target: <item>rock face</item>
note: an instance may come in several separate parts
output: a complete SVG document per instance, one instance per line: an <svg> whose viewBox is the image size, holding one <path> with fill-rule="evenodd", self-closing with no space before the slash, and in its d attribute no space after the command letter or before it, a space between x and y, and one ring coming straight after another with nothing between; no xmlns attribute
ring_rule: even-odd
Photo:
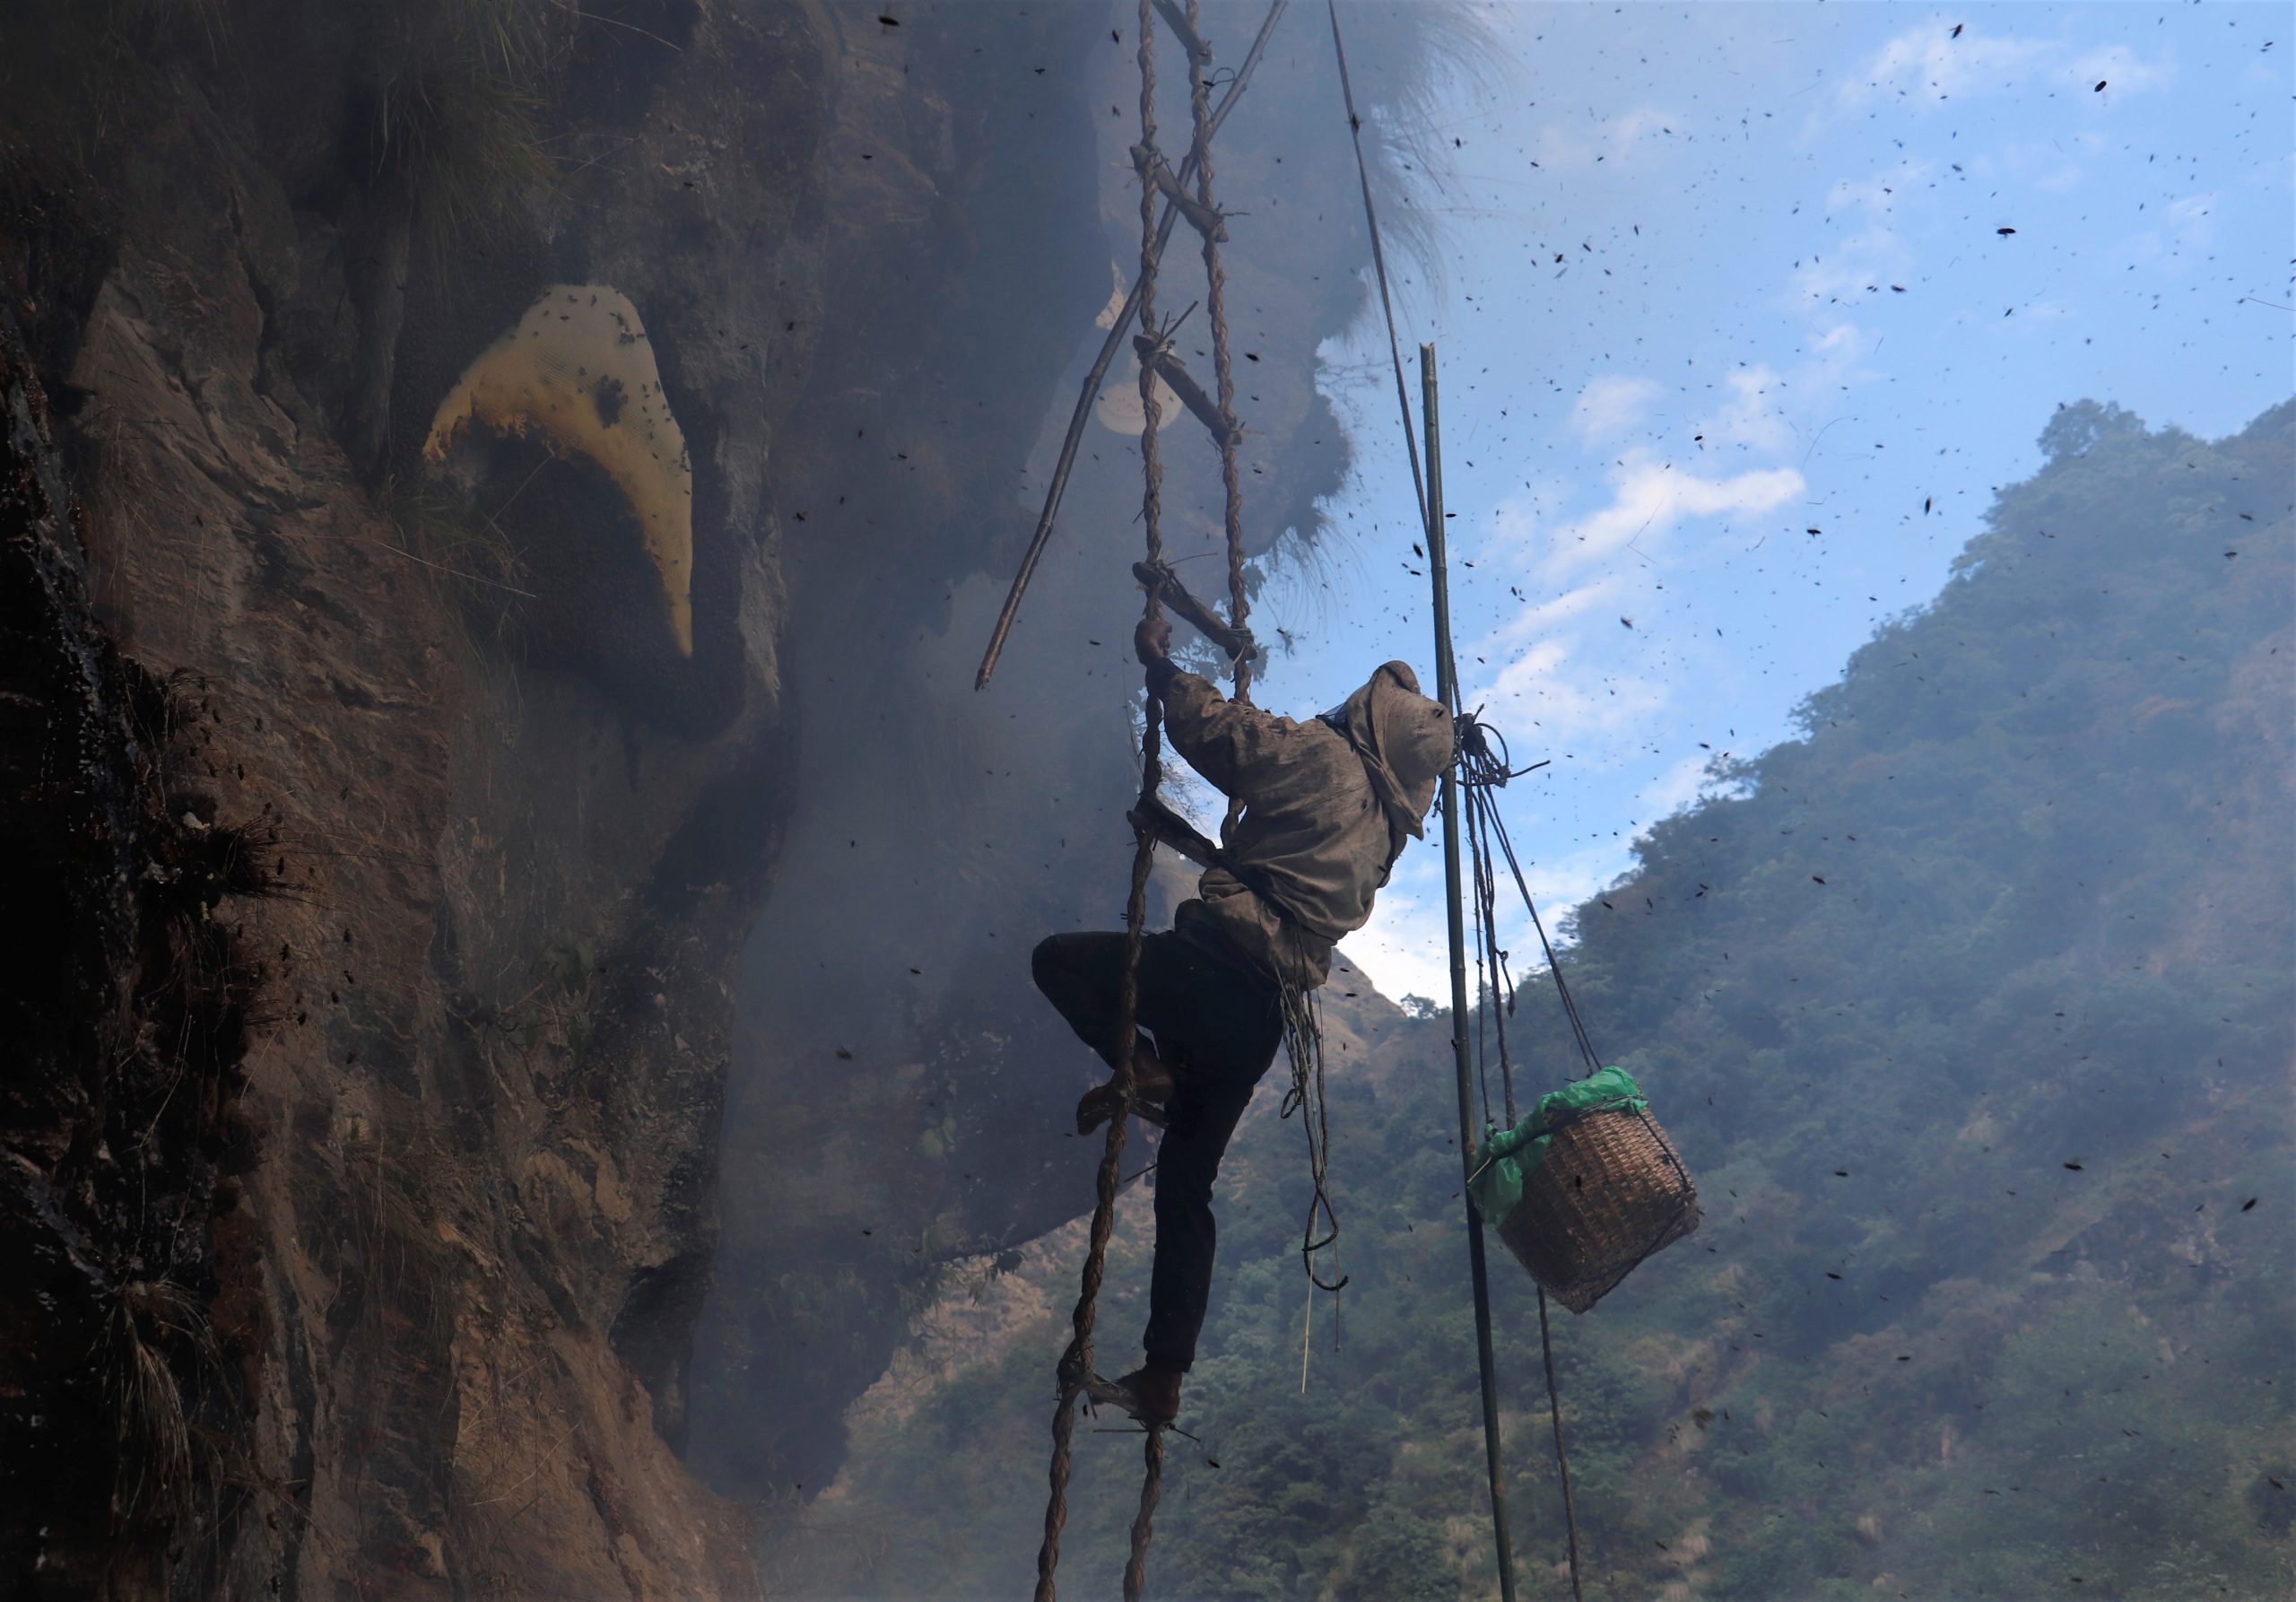
<svg viewBox="0 0 2296 1602"><path fill-rule="evenodd" d="M255 1157L253 1132L239 1113L248 1028L265 971L230 912L270 886L270 823L221 823L207 779L216 772L209 707L192 683L164 685L114 649L91 618L80 559L83 520L55 447L48 399L12 322L0 313L0 814L9 923L0 987L11 1068L0 1102L0 1276L8 1308L0 1332L0 1556L14 1578L40 1563L42 1588L57 1592L149 1587L161 1545L214 1470L215 1441L233 1435L238 1409L217 1377L250 1359L260 1337L261 1310L222 1292L241 1260L248 1232L238 1179Z"/></svg>
<svg viewBox="0 0 2296 1602"><path fill-rule="evenodd" d="M977 396L918 466L947 527L1004 537L1008 488L1105 270L1089 204L1089 152L1069 64L1102 20L1090 9L961 6L882 25L874 9L678 0L477 7L248 0L110 24L80 7L39 4L0 23L1 282L23 347L8 346L11 648L95 675L9 684L6 820L20 858L67 852L91 824L39 763L91 728L87 772L115 816L92 840L131 870L218 831L262 848L239 883L170 889L212 924L156 948L138 932L182 910L118 888L10 997L47 1033L5 1120L9 1250L32 1254L0 1290L0 1373L10 1388L0 1569L30 1595L742 1596L757 1592L745 1522L680 1464L692 1327L713 1256L718 1120L731 1040L731 964L777 867L796 717L781 664L793 610L786 481L846 435L946 405L924 376L965 372ZM422 451L441 401L551 285L604 286L642 317L656 393L581 392L608 431L646 400L674 417L689 469L690 622L681 616L643 472L564 431L471 427L442 468ZM121 1027L222 1016L222 1043L160 1114L122 1126L180 1050L164 1041L105 1077L90 984L110 979ZM106 1378L58 1365L94 1331L146 1369L149 1419L112 1446ZM186 823L161 780L189 763L203 787ZM82 1432L76 1453L23 1432L33 1414ZM141 1171L167 1182L131 1206L114 1180ZM1026 87L1026 116L989 109ZM148 1244L163 1211L178 1246Z"/></svg>
<svg viewBox="0 0 2296 1602"><path fill-rule="evenodd" d="M30 1595L732 1596L757 1594L751 1514L819 1489L843 1454L842 1410L876 1379L944 1262L1025 1242L1088 1204L1084 1161L1060 1136L1087 1058L1025 991L1034 936L1115 917L1136 672L1121 654L1140 495L1119 362L994 696L969 690L983 630L1029 532L1060 424L1137 254L1131 8L983 0L882 7L805 0L126 0L0 8L0 258L10 585L0 631L0 818L27 878L26 960L0 986L31 1052L2 1107L0 1575ZM1312 357L1364 304L1354 189L1323 35L1282 30L1222 147L1229 267L1255 553L1313 523L1346 457ZM1182 559L1217 543L1218 496L1201 433L1173 435L1166 537ZM1363 12L1366 98L1425 62L1422 7ZM1186 62L1166 41L1168 151L1186 148ZM1184 230L1160 302L1167 318L1203 292ZM1206 8L1226 67L1265 11Z"/></svg>

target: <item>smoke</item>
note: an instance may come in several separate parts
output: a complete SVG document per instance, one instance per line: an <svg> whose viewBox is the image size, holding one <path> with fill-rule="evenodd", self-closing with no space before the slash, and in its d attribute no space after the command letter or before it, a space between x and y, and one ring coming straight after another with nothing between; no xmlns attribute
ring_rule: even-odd
<svg viewBox="0 0 2296 1602"><path fill-rule="evenodd" d="M740 1036L726 1112L719 1275L697 1349L691 1460L726 1490L785 1498L826 1483L843 1453L841 1408L878 1376L940 1264L1023 1244L1088 1206L1094 1146L1070 1133L1073 1102L1097 1077L1091 1059L1029 984L1029 950L1047 933L1120 925L1137 772L1135 561L1143 550L1141 459L1119 406L1095 405L1055 531L991 685L975 693L971 677L1100 339L1093 316L1138 264L1137 198L1126 147L1138 136L1130 11L1033 26L1016 10L970 6L939 17L961 63L1057 44L1078 60L1066 85L973 65L938 89L965 112L980 180L957 238L919 240L918 278L935 249L969 251L921 360L875 327L834 322L776 496L790 552L792 620L784 663L799 725L778 879L743 962ZM1224 259L1250 552L1312 547L1318 501L1344 481L1346 442L1317 384L1316 350L1364 311L1369 249L1325 18L1303 5L1287 16L1218 145L1219 201L1232 215ZM1359 96L1379 110L1381 184L1406 189L1424 175L1433 81L1468 55L1475 30L1436 7L1349 7ZM1196 594L1223 597L1222 507L1215 449L1192 417L1176 408L1162 419L1164 547ZM1206 294L1194 236L1182 226L1162 261L1156 305L1167 321ZM1175 49L1164 58L1161 140L1176 161L1187 135L1185 65ZM1224 65L1239 59L1262 8L1210 5L1205 24ZM1181 327L1178 355L1210 387L1210 322L1201 305ZM1432 268L1436 233L1406 224L1407 259ZM1137 378L1120 358L1100 391L1129 392Z"/></svg>

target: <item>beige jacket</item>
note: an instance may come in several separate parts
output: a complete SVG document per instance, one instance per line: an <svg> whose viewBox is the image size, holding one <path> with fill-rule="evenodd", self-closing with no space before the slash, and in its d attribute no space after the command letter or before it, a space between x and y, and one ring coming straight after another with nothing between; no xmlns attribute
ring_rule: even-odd
<svg viewBox="0 0 2296 1602"><path fill-rule="evenodd" d="M1207 680L1160 663L1149 676L1163 704L1167 734L1174 749L1222 793L1244 802L1246 810L1222 844L1233 869L1211 867L1200 878L1197 897L1177 909L1174 926L1184 937L1228 961L1304 991L1325 982L1335 941L1363 925L1406 840L1417 836L1452 746L1450 718L1440 704L1422 697L1409 666L1391 661L1337 710L1302 723L1228 700Z"/></svg>

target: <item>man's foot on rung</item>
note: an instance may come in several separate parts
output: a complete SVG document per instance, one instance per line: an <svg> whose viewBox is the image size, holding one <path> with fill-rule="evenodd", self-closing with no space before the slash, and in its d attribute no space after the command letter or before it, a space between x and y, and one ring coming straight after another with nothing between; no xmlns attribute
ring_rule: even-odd
<svg viewBox="0 0 2296 1602"><path fill-rule="evenodd" d="M1085 1395L1094 1405L1114 1407L1151 1428L1170 1425L1177 1416L1184 1376L1178 1372L1145 1365L1112 1381L1093 1375L1085 1387Z"/></svg>
<svg viewBox="0 0 2296 1602"><path fill-rule="evenodd" d="M1111 1082L1095 1087L1082 1098L1076 1107L1076 1131L1081 1136L1090 1135L1110 1119L1125 1101L1115 1084ZM1162 1107L1136 1093L1129 1104L1131 1113L1146 1122L1162 1128L1166 1120Z"/></svg>

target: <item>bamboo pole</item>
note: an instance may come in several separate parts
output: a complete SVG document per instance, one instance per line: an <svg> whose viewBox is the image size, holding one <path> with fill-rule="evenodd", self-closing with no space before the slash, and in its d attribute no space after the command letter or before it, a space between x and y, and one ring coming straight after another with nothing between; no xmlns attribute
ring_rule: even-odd
<svg viewBox="0 0 2296 1602"><path fill-rule="evenodd" d="M1446 767L1440 781L1451 988L1451 1023L1459 1112L1459 1144L1464 1172L1472 1177L1475 1145L1472 1066L1465 1023L1468 1014L1458 790L1455 767ZM1507 1509L1483 1229L1471 1197L1466 1202L1470 1270L1476 1319L1477 1345L1489 1483L1502 1602L1514 1602L1516 1591ZM1457 716L1458 697L1451 637L1445 548L1435 346L1423 343L1420 348L1422 385L1427 544L1433 601L1438 700Z"/></svg>

